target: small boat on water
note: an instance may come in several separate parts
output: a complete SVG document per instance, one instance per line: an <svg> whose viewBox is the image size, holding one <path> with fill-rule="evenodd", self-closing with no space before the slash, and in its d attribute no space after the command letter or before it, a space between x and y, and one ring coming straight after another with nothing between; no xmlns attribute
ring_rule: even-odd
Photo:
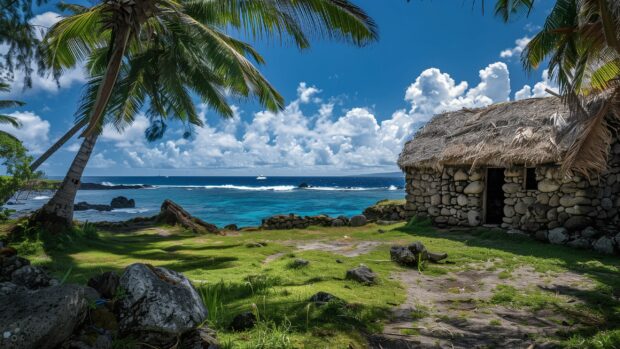
<svg viewBox="0 0 620 349"><path fill-rule="evenodd" d="M256 176L256 180L266 180L267 178L266 176L260 175L257 177Z"/></svg>

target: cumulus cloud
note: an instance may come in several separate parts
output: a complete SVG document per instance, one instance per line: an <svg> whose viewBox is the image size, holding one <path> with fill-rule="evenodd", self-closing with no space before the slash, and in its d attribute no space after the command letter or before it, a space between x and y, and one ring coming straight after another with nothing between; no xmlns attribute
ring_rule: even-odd
<svg viewBox="0 0 620 349"><path fill-rule="evenodd" d="M457 84L448 73L442 73L438 68L431 68L424 71L406 91L405 99L411 103L410 115L420 122L428 121L434 114L461 109L465 107L469 108L485 106L491 104L508 100L510 95L510 81L508 68L504 62L496 62L479 71L480 83L475 87L468 89L468 83L463 81Z"/></svg>
<svg viewBox="0 0 620 349"><path fill-rule="evenodd" d="M29 111L23 112L14 112L8 115L12 116L18 119L21 124L21 128L15 128L10 125L4 124L0 124L0 129L9 133L21 140L28 150L34 153L40 153L44 151L49 142L49 137L50 123L34 113Z"/></svg>
<svg viewBox="0 0 620 349"><path fill-rule="evenodd" d="M521 89L515 93L515 100L520 100L529 98L544 97L551 96L546 90L550 90L558 94L558 88L557 84L550 79L549 74L549 70L545 69L542 74L542 80L536 83L533 88L528 85L524 85L522 89Z"/></svg>
<svg viewBox="0 0 620 349"><path fill-rule="evenodd" d="M33 62L32 68L35 73L31 74L32 82L32 88L24 90L24 73L21 71L15 71L10 92L1 92L0 97L5 98L13 97L26 94L32 94L40 92L53 93L58 92L60 88L68 88L75 84L85 82L86 78L82 67L76 67L65 71L57 83L50 75L42 76L36 73L36 66ZM33 17L30 21L36 31L38 36L42 37L48 29L62 18L58 13L49 11ZM0 53L7 49L0 46L0 47Z"/></svg>
<svg viewBox="0 0 620 349"><path fill-rule="evenodd" d="M500 52L500 57L502 58L509 59L515 56L519 56L524 50L527 45L531 40L531 38L527 36L515 40L515 46L511 48L506 49Z"/></svg>
<svg viewBox="0 0 620 349"><path fill-rule="evenodd" d="M479 71L480 81L470 89L467 82L457 82L448 74L434 67L423 71L406 90L405 97L408 107L397 111L387 118L379 118L371 108L357 107L336 111L336 104L330 99L320 99L321 89L303 82L297 87L297 98L289 103L282 112L258 111L251 120L243 121L238 115L242 112L235 108L236 116L230 120L208 122L206 107L202 109L202 118L206 127L198 128L191 139L185 139L172 133L165 139L152 144L144 141L144 131L149 124L145 116L138 117L133 125L121 133L111 128L105 127L101 140L115 145L128 166L143 168L237 168L260 167L290 169L315 168L336 171L340 170L395 169L395 162L404 142L409 139L421 125L435 114L465 107L479 107L508 100L510 95L510 80L507 65L498 61Z"/></svg>
<svg viewBox="0 0 620 349"><path fill-rule="evenodd" d="M101 169L106 168L110 168L117 164L114 160L106 158L103 153L98 153L92 157L89 162L89 166L93 168Z"/></svg>

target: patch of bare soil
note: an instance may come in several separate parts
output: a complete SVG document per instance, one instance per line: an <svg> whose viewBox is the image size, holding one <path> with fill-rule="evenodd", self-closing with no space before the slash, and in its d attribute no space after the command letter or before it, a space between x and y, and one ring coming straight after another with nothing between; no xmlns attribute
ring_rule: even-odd
<svg viewBox="0 0 620 349"><path fill-rule="evenodd" d="M513 271L510 278L504 280L499 277L500 271L487 271L485 265L471 266L477 269L449 273L442 276L427 276L414 270L398 273L392 276L407 286L407 299L405 303L394 309L392 319L384 328L383 334L370 337L372 348L521 348L543 348L553 346L549 343L536 342L536 338L550 336L560 330L571 331L566 318L556 309L544 309L533 312L480 302L491 299L494 289L499 285L509 285L521 290L535 287L562 295L561 290L586 290L592 287L587 278L577 274L568 272L559 274L539 273L528 267L521 267ZM577 302L573 299L566 300L570 302Z"/></svg>
<svg viewBox="0 0 620 349"><path fill-rule="evenodd" d="M296 245L296 248L300 251L317 250L330 252L342 255L348 257L354 257L368 253L377 247L383 244L382 242L372 241L361 241L340 240L336 241L311 241Z"/></svg>
<svg viewBox="0 0 620 349"><path fill-rule="evenodd" d="M287 253L284 252L280 252L268 256L264 259L262 263L265 264L269 263L275 260L280 258L281 257Z"/></svg>

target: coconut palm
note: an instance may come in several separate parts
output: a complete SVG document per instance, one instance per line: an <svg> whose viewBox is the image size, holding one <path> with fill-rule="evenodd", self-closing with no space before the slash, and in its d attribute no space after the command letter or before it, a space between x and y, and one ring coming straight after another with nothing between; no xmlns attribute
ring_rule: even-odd
<svg viewBox="0 0 620 349"><path fill-rule="evenodd" d="M0 114L0 124L9 124L16 128L22 127L20 123L15 117L8 115ZM25 104L19 101L11 100L0 100L0 109L12 108L22 106ZM7 132L0 130L0 136L4 136L19 142L14 136ZM9 88L8 84L0 82L0 92L8 92Z"/></svg>
<svg viewBox="0 0 620 349"><path fill-rule="evenodd" d="M233 28L254 38L290 39L300 48L308 48L311 35L343 40L361 46L375 40L377 35L374 23L362 10L346 0L197 0L185 1L163 0L109 0L89 8L71 6L75 14L60 21L51 28L44 39L42 54L58 76L64 70L86 60L92 76L84 95L78 115L78 121L88 125L82 134L84 140L59 189L54 196L34 217L35 221L44 222L55 230L71 224L73 213L73 203L82 175L102 127L111 122L120 129L131 122L136 114L148 100L148 113L152 121L150 136L155 137L161 136L167 118L172 117L182 120L189 129L203 124L196 112L192 99L193 93L223 116L233 115L223 92L242 97L255 96L269 111L283 108L283 99L250 62L263 63L262 57L247 44L224 33L224 29Z"/></svg>

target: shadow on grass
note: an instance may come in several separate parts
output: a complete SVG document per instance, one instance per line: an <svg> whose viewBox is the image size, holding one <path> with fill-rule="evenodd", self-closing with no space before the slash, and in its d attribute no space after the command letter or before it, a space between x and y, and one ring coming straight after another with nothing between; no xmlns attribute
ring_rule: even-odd
<svg viewBox="0 0 620 349"><path fill-rule="evenodd" d="M524 236L515 236L499 231L480 229L456 229L442 230L431 227L423 223L413 223L394 230L418 237L444 239L455 241L469 247L503 251L525 259L531 257L553 260L553 264L578 274L582 274L598 282L598 286L591 290L565 289L542 289L554 293L564 293L580 300L588 310L594 310L603 317L594 323L586 323L582 334L587 335L600 331L604 328L611 329L620 328L620 302L618 298L620 291L620 277L617 270L620 266L620 261L617 256L608 256L599 254L593 251L574 249L566 246L552 245L540 242ZM457 251L450 257L452 261L471 255L476 252L466 251ZM524 264L530 264L533 260L524 260ZM571 314L581 318L583 314Z"/></svg>

